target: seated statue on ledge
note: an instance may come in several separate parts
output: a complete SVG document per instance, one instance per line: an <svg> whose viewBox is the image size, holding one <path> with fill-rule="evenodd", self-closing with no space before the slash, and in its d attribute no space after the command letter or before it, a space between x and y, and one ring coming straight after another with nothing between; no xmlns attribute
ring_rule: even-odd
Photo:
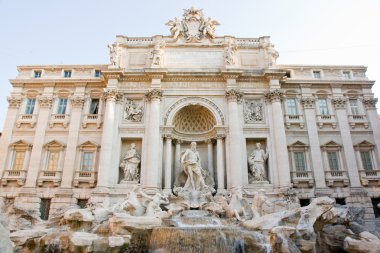
<svg viewBox="0 0 380 253"><path fill-rule="evenodd" d="M260 143L256 143L256 150L255 148L250 156L249 155L248 161L250 172L251 172L253 177L251 181L255 182L256 181L267 181L267 179L265 171L265 161L267 160L268 156L269 155L267 150L265 151L261 148L261 144Z"/></svg>
<svg viewBox="0 0 380 253"><path fill-rule="evenodd" d="M136 149L136 144L132 143L129 150L128 150L123 159L123 160L120 165L124 172L124 176L123 181L139 182L139 176L140 178L139 165L141 160L139 155Z"/></svg>

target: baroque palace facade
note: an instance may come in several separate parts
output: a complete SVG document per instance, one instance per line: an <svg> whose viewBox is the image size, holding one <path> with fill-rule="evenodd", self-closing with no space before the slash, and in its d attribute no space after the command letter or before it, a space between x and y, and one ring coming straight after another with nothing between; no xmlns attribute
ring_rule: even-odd
<svg viewBox="0 0 380 253"><path fill-rule="evenodd" d="M230 36L215 36L215 29L219 22L204 16L201 10L193 8L185 11L182 21L176 18L167 23L171 32L171 36L135 37L117 36L115 43L109 45L111 63L103 65L68 65L18 66L18 77L10 81L14 89L8 98L9 108L0 143L0 195L11 203L22 203L41 212L44 217L61 207L73 204L100 203L111 203L124 198L127 192L138 184L149 193L160 191L170 194L181 182L180 177L183 169L181 157L191 142L195 142L203 170L217 194L224 194L231 189L242 188L247 196L260 189L264 189L267 195L277 195L292 189L303 204L318 196L331 196L339 202L366 208L366 218L374 218L377 213L376 206L380 199L380 128L374 95L371 90L374 81L368 80L364 66L290 65L276 65L277 52L267 36L256 38L237 38Z"/></svg>

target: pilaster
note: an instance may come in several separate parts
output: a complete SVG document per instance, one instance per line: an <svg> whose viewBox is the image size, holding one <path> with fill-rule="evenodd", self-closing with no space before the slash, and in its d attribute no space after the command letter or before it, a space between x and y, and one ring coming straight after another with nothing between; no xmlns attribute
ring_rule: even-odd
<svg viewBox="0 0 380 253"><path fill-rule="evenodd" d="M368 116L371 126L373 133L374 140L376 145L377 155L378 159L380 159L380 120L379 120L376 108L376 104L379 100L376 98L364 98L362 101Z"/></svg>

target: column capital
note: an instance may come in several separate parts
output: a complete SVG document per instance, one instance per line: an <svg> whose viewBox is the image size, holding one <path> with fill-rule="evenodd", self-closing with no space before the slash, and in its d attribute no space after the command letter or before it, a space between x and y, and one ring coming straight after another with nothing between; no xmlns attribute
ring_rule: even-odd
<svg viewBox="0 0 380 253"><path fill-rule="evenodd" d="M145 95L146 99L149 101L155 100L156 99L161 100L161 99L163 95L163 93L161 89L152 89L148 91Z"/></svg>
<svg viewBox="0 0 380 253"><path fill-rule="evenodd" d="M76 95L74 95L70 97L70 102L72 107L78 108L82 108L84 104L85 100L84 96Z"/></svg>
<svg viewBox="0 0 380 253"><path fill-rule="evenodd" d="M272 90L266 91L264 94L266 101L270 101L271 102L276 101L280 102L282 100L284 93L281 89L274 89Z"/></svg>
<svg viewBox="0 0 380 253"><path fill-rule="evenodd" d="M166 140L171 139L173 139L172 135L170 133L167 133L163 134L163 136Z"/></svg>
<svg viewBox="0 0 380 253"><path fill-rule="evenodd" d="M227 136L224 134L217 134L216 137L216 139L223 139Z"/></svg>
<svg viewBox="0 0 380 253"><path fill-rule="evenodd" d="M242 98L244 93L237 89L230 89L225 92L225 96L226 96L228 101L235 101L240 102Z"/></svg>
<svg viewBox="0 0 380 253"><path fill-rule="evenodd" d="M332 102L336 110L337 109L345 109L346 107L347 99L344 97L334 97L336 98L332 98Z"/></svg>
<svg viewBox="0 0 380 253"><path fill-rule="evenodd" d="M10 108L19 108L21 103L21 98L19 97L12 96L8 96L7 99Z"/></svg>
<svg viewBox="0 0 380 253"><path fill-rule="evenodd" d="M213 139L210 138L210 139L205 140L205 143L208 144L212 144L214 142Z"/></svg>
<svg viewBox="0 0 380 253"><path fill-rule="evenodd" d="M108 100L116 102L121 100L122 96L122 93L120 92L116 89L106 89L103 94L103 96L108 102Z"/></svg>
<svg viewBox="0 0 380 253"><path fill-rule="evenodd" d="M362 102L364 105L366 110L376 110L376 103L378 102L378 98L364 98L363 97Z"/></svg>
<svg viewBox="0 0 380 253"><path fill-rule="evenodd" d="M45 95L43 95L38 97L39 106L42 108L51 108L53 101L53 96Z"/></svg>
<svg viewBox="0 0 380 253"><path fill-rule="evenodd" d="M315 98L313 97L302 97L301 100L302 106L303 104L304 109L313 109L315 105Z"/></svg>
<svg viewBox="0 0 380 253"><path fill-rule="evenodd" d="M176 145L179 145L184 143L184 141L179 139L175 139L174 141Z"/></svg>

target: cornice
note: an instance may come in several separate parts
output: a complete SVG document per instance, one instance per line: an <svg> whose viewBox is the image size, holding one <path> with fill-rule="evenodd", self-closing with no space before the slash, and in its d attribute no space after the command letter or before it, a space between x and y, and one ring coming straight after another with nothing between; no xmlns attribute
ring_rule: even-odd
<svg viewBox="0 0 380 253"><path fill-rule="evenodd" d="M69 84L82 83L104 83L104 80L97 78L98 79L93 78L89 79L84 79L64 78L50 79L46 79L40 78L42 79L9 79L10 83L13 85L33 84L40 85L47 84L51 85L50 84L54 85L60 83L64 84L71 83Z"/></svg>
<svg viewBox="0 0 380 253"><path fill-rule="evenodd" d="M371 80L339 80L327 79L323 80L319 79L297 79L289 78L281 81L283 82L281 83L286 84L331 84L329 85L333 84L342 85L342 86L350 84L350 85L354 84L365 85L370 85L370 86L374 85L375 81Z"/></svg>

